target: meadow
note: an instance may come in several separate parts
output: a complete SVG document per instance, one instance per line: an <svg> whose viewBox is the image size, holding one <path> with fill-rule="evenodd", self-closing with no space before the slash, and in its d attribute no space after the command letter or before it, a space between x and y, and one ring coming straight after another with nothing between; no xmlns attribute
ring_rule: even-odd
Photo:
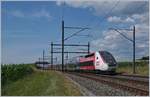
<svg viewBox="0 0 150 97"><path fill-rule="evenodd" d="M40 70L36 69L33 65L27 65L21 64L19 65L3 65L1 69L2 69L1 78L2 76L1 83L2 81L1 94L3 96L79 96L83 95L81 93L76 86L61 73L56 71L48 70Z"/></svg>
<svg viewBox="0 0 150 97"><path fill-rule="evenodd" d="M149 74L149 62L147 61L138 61L140 62L136 62L135 65L136 69L135 67L136 73L136 74L143 75L144 75L148 76ZM118 65L117 72L123 72L131 74L133 73L133 67L132 62L118 62Z"/></svg>

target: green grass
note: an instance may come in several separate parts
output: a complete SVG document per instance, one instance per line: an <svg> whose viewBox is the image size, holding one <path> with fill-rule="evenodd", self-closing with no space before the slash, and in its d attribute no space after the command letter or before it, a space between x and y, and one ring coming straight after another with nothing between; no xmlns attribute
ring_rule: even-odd
<svg viewBox="0 0 150 97"><path fill-rule="evenodd" d="M2 69L1 76L1 84L4 85L6 84L17 80L23 78L23 77L28 75L32 73L33 71L32 66L31 68L31 64L8 64L6 65L1 65L1 71Z"/></svg>
<svg viewBox="0 0 150 97"><path fill-rule="evenodd" d="M45 96L81 96L82 94L78 90L74 84L72 83L61 74L57 72L53 71L37 71L28 76L18 80L17 81L10 84L8 84L3 87L2 88L2 95L9 96L42 96L40 95Z"/></svg>
<svg viewBox="0 0 150 97"><path fill-rule="evenodd" d="M148 62L143 62L145 61L141 62L136 62L136 74L143 75L147 75L145 76L149 75L149 66ZM131 74L132 74L133 70L132 66L132 62L119 62L118 69L117 67L117 72L125 72Z"/></svg>

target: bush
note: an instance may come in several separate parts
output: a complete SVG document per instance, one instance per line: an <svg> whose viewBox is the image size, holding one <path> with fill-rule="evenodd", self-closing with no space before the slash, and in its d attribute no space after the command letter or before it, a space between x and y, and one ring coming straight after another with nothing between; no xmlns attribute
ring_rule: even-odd
<svg viewBox="0 0 150 97"><path fill-rule="evenodd" d="M5 84L13 81L17 81L16 80L21 78L25 76L26 75L30 74L34 71L33 70L30 65L21 64L17 65L13 64L14 65L9 64L11 65L2 65L1 68L2 72L1 70L1 81L2 85L6 85Z"/></svg>

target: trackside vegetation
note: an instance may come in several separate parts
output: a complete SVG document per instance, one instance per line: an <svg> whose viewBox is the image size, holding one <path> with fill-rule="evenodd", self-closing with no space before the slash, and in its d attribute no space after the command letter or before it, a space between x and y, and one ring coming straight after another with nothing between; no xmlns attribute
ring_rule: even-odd
<svg viewBox="0 0 150 97"><path fill-rule="evenodd" d="M30 66L32 65L22 64L15 64L17 65L13 64L14 65L9 64L11 65L1 65L1 85L4 86L6 84L8 84L22 78L27 75L31 74L33 71L32 67Z"/></svg>
<svg viewBox="0 0 150 97"><path fill-rule="evenodd" d="M61 73L56 71L40 70L35 70L35 72L14 82L10 84L4 85L6 86L2 88L2 95L5 96L82 96L82 95L79 90L77 86L76 86Z"/></svg>
<svg viewBox="0 0 150 97"><path fill-rule="evenodd" d="M136 71L136 74L142 75L146 75L147 77L149 74L149 62L147 61L140 61L135 63L136 65L136 69L135 67ZM123 72L127 73L132 74L133 70L132 66L132 62L118 62L118 65L117 72Z"/></svg>
<svg viewBox="0 0 150 97"><path fill-rule="evenodd" d="M75 85L69 80L65 77L65 75L60 72L51 70L39 70L34 67L34 65L26 64L21 64L17 65L1 65L1 95L4 96L82 96L82 94L79 90L77 86ZM148 61L139 61L137 62L136 63L136 73L142 75L149 75L149 65ZM117 72L125 72L131 74L132 74L132 62L118 62L118 65Z"/></svg>

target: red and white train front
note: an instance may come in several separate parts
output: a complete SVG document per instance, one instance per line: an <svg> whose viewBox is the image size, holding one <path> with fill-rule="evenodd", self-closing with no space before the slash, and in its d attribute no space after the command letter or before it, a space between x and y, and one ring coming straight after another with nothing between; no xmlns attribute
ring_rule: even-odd
<svg viewBox="0 0 150 97"><path fill-rule="evenodd" d="M81 57L79 60L79 64L77 66L78 69L83 70L93 70L108 71L115 71L117 66L117 62L116 61L112 55L112 54L106 51L101 51L93 53L92 53L88 55L84 56L86 57Z"/></svg>

